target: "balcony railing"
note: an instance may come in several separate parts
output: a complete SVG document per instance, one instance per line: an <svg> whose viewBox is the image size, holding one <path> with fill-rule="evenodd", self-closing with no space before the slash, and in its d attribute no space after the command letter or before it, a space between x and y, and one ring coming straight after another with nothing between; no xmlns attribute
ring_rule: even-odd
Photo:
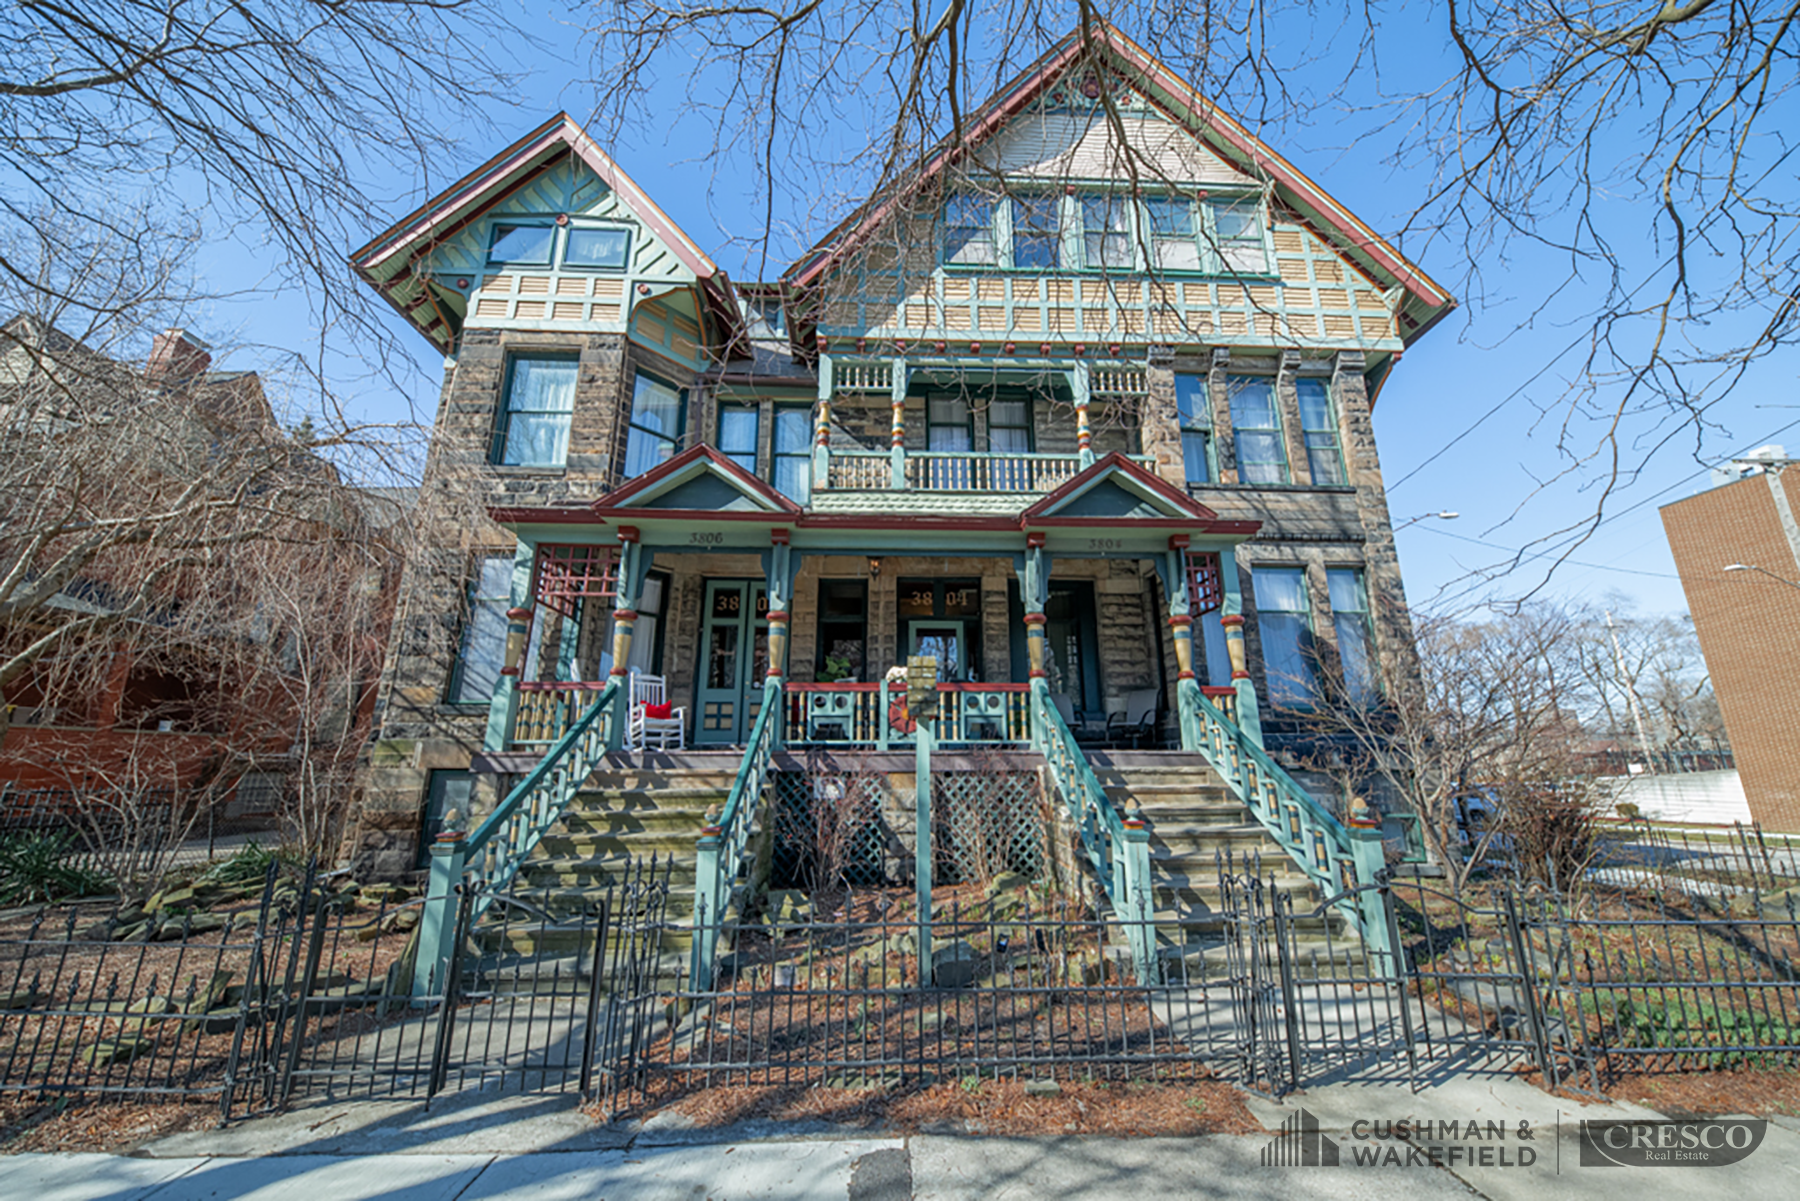
<svg viewBox="0 0 1800 1201"><path fill-rule="evenodd" d="M787 687L784 741L792 745L869 746L877 749L912 744L915 726L904 710L905 688L881 683L790 683ZM1025 744L1031 741L1029 685L1009 683L938 684L939 702L934 731L938 744Z"/></svg>
<svg viewBox="0 0 1800 1201"><path fill-rule="evenodd" d="M1075 454L988 453L981 452L907 451L898 457L900 483L896 483L895 456L889 451L829 451L823 488L839 490L885 490L898 487L921 490L1048 493L1065 484L1084 468L1082 456ZM1138 464L1154 464L1150 456L1130 456Z"/></svg>

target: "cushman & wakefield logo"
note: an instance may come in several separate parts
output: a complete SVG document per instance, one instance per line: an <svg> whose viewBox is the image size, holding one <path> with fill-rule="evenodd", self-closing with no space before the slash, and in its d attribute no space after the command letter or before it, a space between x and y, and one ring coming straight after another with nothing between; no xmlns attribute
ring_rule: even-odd
<svg viewBox="0 0 1800 1201"><path fill-rule="evenodd" d="M1530 1145L1535 1134L1529 1121L1517 1121L1513 1127L1496 1120L1359 1119L1350 1126L1349 1157L1343 1157L1339 1143L1321 1131L1316 1117L1302 1107L1285 1121L1281 1130L1260 1153L1263 1166L1424 1167L1529 1167L1537 1162L1537 1149Z"/></svg>
<svg viewBox="0 0 1800 1201"><path fill-rule="evenodd" d="M1756 1150L1765 1136L1767 1121L1751 1119L1714 1119L1706 1120L1582 1120L1580 1130L1580 1162L1581 1166L1662 1167L1717 1167L1739 1162Z"/></svg>

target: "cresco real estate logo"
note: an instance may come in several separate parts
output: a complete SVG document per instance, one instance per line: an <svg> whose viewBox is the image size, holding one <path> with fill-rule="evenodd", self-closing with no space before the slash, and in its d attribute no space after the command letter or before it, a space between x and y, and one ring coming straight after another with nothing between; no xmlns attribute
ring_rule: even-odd
<svg viewBox="0 0 1800 1201"><path fill-rule="evenodd" d="M1656 1167L1718 1167L1742 1161L1758 1148L1766 1131L1767 1121L1750 1119L1699 1119L1690 1121L1668 1120L1583 1120L1580 1129L1580 1162L1581 1166Z"/></svg>

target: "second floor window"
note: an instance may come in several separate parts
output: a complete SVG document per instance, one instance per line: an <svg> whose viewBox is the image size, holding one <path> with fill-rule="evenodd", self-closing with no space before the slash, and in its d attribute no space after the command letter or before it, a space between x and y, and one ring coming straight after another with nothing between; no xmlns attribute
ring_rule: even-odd
<svg viewBox="0 0 1800 1201"><path fill-rule="evenodd" d="M1210 206L1216 253L1222 268L1231 273L1256 275L1267 274L1269 267L1260 199L1247 198L1214 203Z"/></svg>
<svg viewBox="0 0 1800 1201"><path fill-rule="evenodd" d="M1301 379L1295 382L1312 483L1323 485L1338 485L1346 482L1337 424L1328 385L1323 379Z"/></svg>
<svg viewBox="0 0 1800 1201"><path fill-rule="evenodd" d="M988 442L990 451L997 454L1029 454L1032 450L1032 432L1029 400L1021 398L992 400L988 407Z"/></svg>
<svg viewBox="0 0 1800 1201"><path fill-rule="evenodd" d="M1281 484L1288 482L1287 462L1279 416L1276 404L1274 379L1267 377L1229 376L1227 380L1240 483Z"/></svg>
<svg viewBox="0 0 1800 1201"><path fill-rule="evenodd" d="M760 431L759 409L752 405L721 405L719 412L719 427L717 449L753 476L757 473L757 455Z"/></svg>
<svg viewBox="0 0 1800 1201"><path fill-rule="evenodd" d="M1211 462L1212 448L1211 409L1205 375L1176 374L1175 379L1177 411L1181 438L1186 482L1190 484L1209 483L1213 478Z"/></svg>
<svg viewBox="0 0 1800 1201"><path fill-rule="evenodd" d="M1197 271L1203 268L1200 245L1195 233L1193 203L1185 197L1158 196L1146 198L1144 202L1148 225L1151 266L1152 270L1174 270Z"/></svg>
<svg viewBox="0 0 1800 1201"><path fill-rule="evenodd" d="M775 488L790 499L802 505L808 503L810 497L812 412L810 406L782 405L776 407L774 415L773 482Z"/></svg>
<svg viewBox="0 0 1800 1201"><path fill-rule="evenodd" d="M516 356L508 364L504 404L500 415L495 462L503 466L563 467L566 461L579 365L574 356Z"/></svg>
<svg viewBox="0 0 1800 1201"><path fill-rule="evenodd" d="M673 457L682 431L684 400L683 392L653 377L640 373L636 377L625 459L624 478L634 478Z"/></svg>

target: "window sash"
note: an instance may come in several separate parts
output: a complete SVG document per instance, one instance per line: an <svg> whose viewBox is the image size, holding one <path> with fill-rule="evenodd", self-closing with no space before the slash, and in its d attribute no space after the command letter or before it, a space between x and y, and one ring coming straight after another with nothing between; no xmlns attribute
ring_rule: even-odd
<svg viewBox="0 0 1800 1201"><path fill-rule="evenodd" d="M1038 195L1027 197L1014 197L1012 201L1012 266L1017 269L1061 267L1061 198L1055 195Z"/></svg>
<svg viewBox="0 0 1800 1201"><path fill-rule="evenodd" d="M1296 384L1302 426L1312 480L1316 484L1341 484L1346 482L1337 424L1328 385L1323 380L1301 379Z"/></svg>
<svg viewBox="0 0 1800 1201"><path fill-rule="evenodd" d="M1254 198L1213 202L1210 207L1215 248L1222 268L1238 274L1268 274L1269 268L1261 201Z"/></svg>
<svg viewBox="0 0 1800 1201"><path fill-rule="evenodd" d="M1310 705L1317 691L1311 656L1312 631L1309 595L1303 568L1252 568L1252 580L1257 609L1257 620L1269 693L1273 704L1296 707Z"/></svg>
<svg viewBox="0 0 1800 1201"><path fill-rule="evenodd" d="M506 613L510 607L514 555L483 556L467 586L468 611L460 641L449 701L454 704L484 704L490 701L499 681L504 659L507 622Z"/></svg>
<svg viewBox="0 0 1800 1201"><path fill-rule="evenodd" d="M577 359L569 357L519 357L508 363L505 405L503 411L499 465L508 466L560 467L565 464L579 368Z"/></svg>
<svg viewBox="0 0 1800 1201"><path fill-rule="evenodd" d="M776 489L798 504L807 504L810 498L812 413L810 409L799 406L782 406L775 409L774 444L774 478L772 482Z"/></svg>
<svg viewBox="0 0 1800 1201"><path fill-rule="evenodd" d="M1204 264L1195 227L1193 202L1185 197L1149 197L1144 202L1150 234L1149 245L1152 268L1168 270L1201 270Z"/></svg>
<svg viewBox="0 0 1800 1201"><path fill-rule="evenodd" d="M555 245L556 227L549 225L498 223L492 229L487 259L489 263L528 266L547 266L551 263Z"/></svg>
<svg viewBox="0 0 1800 1201"><path fill-rule="evenodd" d="M760 411L755 405L721 405L719 413L718 450L753 476L757 471L757 451L760 438Z"/></svg>
<svg viewBox="0 0 1800 1201"><path fill-rule="evenodd" d="M1124 197L1102 195L1083 198L1081 208L1084 242L1084 266L1089 269L1114 268L1129 269L1135 266L1135 257L1130 237L1130 204Z"/></svg>
<svg viewBox="0 0 1800 1201"><path fill-rule="evenodd" d="M927 447L929 451L946 452L971 452L973 448L968 405L965 399L958 397L928 397L927 402Z"/></svg>
<svg viewBox="0 0 1800 1201"><path fill-rule="evenodd" d="M1348 694L1356 703L1370 703L1378 697L1379 691L1375 668L1372 624L1362 570L1350 568L1331 568L1326 574L1339 657Z"/></svg>
<svg viewBox="0 0 1800 1201"><path fill-rule="evenodd" d="M945 203L943 224L944 234L944 262L960 264L997 264L998 254L993 224L995 207L992 200L979 196L957 195L949 198Z"/></svg>
<svg viewBox="0 0 1800 1201"><path fill-rule="evenodd" d="M685 395L682 391L641 373L636 377L624 468L626 478L633 478L672 458L681 432Z"/></svg>
<svg viewBox="0 0 1800 1201"><path fill-rule="evenodd" d="M630 238L629 231L620 228L602 227L575 227L568 230L562 262L564 266L613 269L624 269L628 262Z"/></svg>
<svg viewBox="0 0 1800 1201"><path fill-rule="evenodd" d="M1262 377L1228 377L1228 387L1240 481L1247 483L1287 483L1288 467L1273 379Z"/></svg>

